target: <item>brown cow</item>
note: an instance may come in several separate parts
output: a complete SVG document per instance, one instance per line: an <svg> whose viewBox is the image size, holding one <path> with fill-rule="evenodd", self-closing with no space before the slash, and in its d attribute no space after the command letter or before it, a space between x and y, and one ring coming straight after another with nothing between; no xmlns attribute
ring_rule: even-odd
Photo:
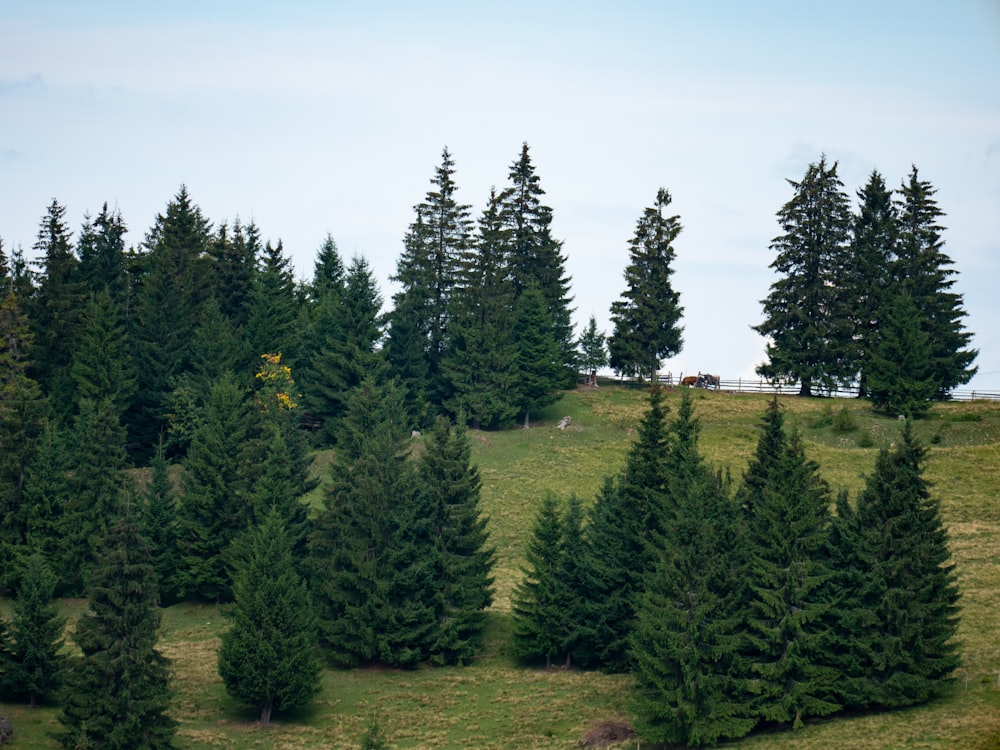
<svg viewBox="0 0 1000 750"><path fill-rule="evenodd" d="M694 386L698 380L698 376L686 376L680 380L680 385L689 387Z"/></svg>

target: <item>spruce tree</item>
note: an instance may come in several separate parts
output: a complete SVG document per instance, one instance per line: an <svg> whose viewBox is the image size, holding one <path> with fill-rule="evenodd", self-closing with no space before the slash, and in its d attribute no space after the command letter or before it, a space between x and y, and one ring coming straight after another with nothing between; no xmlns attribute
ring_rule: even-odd
<svg viewBox="0 0 1000 750"><path fill-rule="evenodd" d="M973 334L964 329L963 320L966 316L962 295L953 291L956 273L951 258L944 252L943 229L939 222L944 215L934 198L936 191L928 181L921 180L915 166L901 188L899 201L900 231L897 255L892 268L895 281L910 293L919 313L921 326L930 338L936 398L945 398L952 389L969 381L978 370L973 364L978 354L977 350L968 348Z"/></svg>
<svg viewBox="0 0 1000 750"><path fill-rule="evenodd" d="M453 395L444 403L451 413L459 415L475 428L493 429L506 426L515 420L517 411L516 394L519 381L517 341L514 330L516 315L514 286L510 277L509 254L509 231L501 222L499 198L492 190L489 203L480 220L477 237L461 264L458 288L455 293L453 319L450 331L448 353L442 365Z"/></svg>
<svg viewBox="0 0 1000 750"><path fill-rule="evenodd" d="M879 332L868 351L867 390L874 407L890 414L910 417L920 416L927 411L940 381L936 378L931 337L922 325L921 316L911 295L905 290L887 299L881 310L882 319Z"/></svg>
<svg viewBox="0 0 1000 750"><path fill-rule="evenodd" d="M830 520L828 486L818 473L818 464L806 458L799 433L786 434L777 397L767 410L755 457L751 459L737 497L746 517L748 563L745 581L747 586L745 671L740 676L756 685L751 715L766 721L793 724L797 729L808 716L823 716L836 712L841 706L828 698L837 673L825 665L826 634L823 620L829 608L823 597L824 587L832 574L825 557Z"/></svg>
<svg viewBox="0 0 1000 750"><path fill-rule="evenodd" d="M281 353L288 364L295 368L299 365L301 342L299 336L299 314L294 277L290 259L285 254L281 241L276 244L266 243L262 253L261 261L248 294L248 310L245 336L252 360L265 353Z"/></svg>
<svg viewBox="0 0 1000 750"><path fill-rule="evenodd" d="M464 429L453 430L446 419L438 417L419 460L418 473L431 511L434 554L437 558L436 587L439 605L438 625L431 651L432 661L445 664L468 663L480 645L485 624L485 609L492 603L494 549L488 546L487 519L481 515L479 503L481 483L478 469L470 463L471 446Z"/></svg>
<svg viewBox="0 0 1000 750"><path fill-rule="evenodd" d="M558 347L562 378L559 385L564 388L574 387L576 380L576 356L573 337L570 279L565 272L566 261L562 251L562 243L552 236L551 227L553 210L542 202L545 192L542 188L530 156L528 144L523 142L519 158L511 164L508 174L509 185L499 195L500 217L508 233L510 245L509 253L511 278L517 298L533 287L541 292L548 318L551 335Z"/></svg>
<svg viewBox="0 0 1000 750"><path fill-rule="evenodd" d="M587 325L577 342L580 366L588 375L589 386L597 387L597 378L596 374L598 369L608 364L608 354L606 344L606 337L603 331L598 331L595 316L591 315Z"/></svg>
<svg viewBox="0 0 1000 750"><path fill-rule="evenodd" d="M118 210L110 211L105 202L100 213L94 220L87 218L81 230L77 246L79 261L77 269L78 277L88 292L106 292L118 309L126 309L129 291L126 269L126 251L124 238L127 228Z"/></svg>
<svg viewBox="0 0 1000 750"><path fill-rule="evenodd" d="M137 384L135 404L127 419L129 433L142 455L150 455L166 427L169 394L176 385L176 378L189 369L193 360L192 344L203 303L210 294L211 270L211 226L182 184L175 198L168 203L165 214L159 214L144 241L145 253L130 260L137 289L133 315L129 318L135 349Z"/></svg>
<svg viewBox="0 0 1000 750"><path fill-rule="evenodd" d="M166 459L164 446L161 442L150 464L150 480L144 492L144 502L141 506L139 517L140 530L149 547L152 562L156 576L158 597L156 605L167 606L178 600L177 583L177 572L180 562L180 551L178 547L178 515L177 498L169 474L169 465Z"/></svg>
<svg viewBox="0 0 1000 750"><path fill-rule="evenodd" d="M222 636L218 657L219 672L227 691L235 700L260 710L260 724L269 725L273 710L282 711L305 705L319 692L321 672L316 650L317 619L306 584L298 575L292 552L292 541L287 532L283 512L273 507L260 525L252 528L239 540L233 562L233 604L227 614L232 625Z"/></svg>
<svg viewBox="0 0 1000 750"><path fill-rule="evenodd" d="M13 697L27 701L30 706L55 698L62 683L65 658L62 653L65 618L61 616L53 601L56 578L41 552L33 552L23 562L23 571L19 578L19 585L9 629L10 644L4 679Z"/></svg>
<svg viewBox="0 0 1000 750"><path fill-rule="evenodd" d="M520 658L529 661L544 659L546 668L551 667L553 658L561 655L565 628L563 604L565 599L560 584L562 525L559 501L553 494L546 493L536 514L531 537L526 547L523 577L516 587L512 599L514 619L514 651Z"/></svg>
<svg viewBox="0 0 1000 750"><path fill-rule="evenodd" d="M82 398L97 402L107 399L113 404L120 420L131 405L136 385L136 376L123 318L118 306L106 289L92 292L83 316L81 336L74 355L70 373L74 383L74 394L77 407Z"/></svg>
<svg viewBox="0 0 1000 750"><path fill-rule="evenodd" d="M447 396L447 384L442 376L441 363L447 348L452 312L452 300L459 263L469 244L471 232L470 206L457 202L457 186L454 180L455 166L450 153L446 147L442 153L442 161L431 180L432 188L421 203L414 207L416 218L409 228L404 241L404 251L398 261L394 279L402 288L394 297L394 316L411 315L423 339L429 382L426 390L432 403L440 404Z"/></svg>
<svg viewBox="0 0 1000 750"><path fill-rule="evenodd" d="M257 263L262 251L259 228L252 221L245 226L237 219L231 228L224 222L218 229L212 239L209 252L213 267L213 297L217 302L219 310L236 329L245 328L251 306L251 294L257 275Z"/></svg>
<svg viewBox="0 0 1000 750"><path fill-rule="evenodd" d="M130 503L125 501L122 513L98 545L97 561L87 587L88 610L79 620L73 637L82 654L71 659L59 720L64 727L57 739L66 750L89 747L111 750L165 750L172 747L176 724L166 713L170 703L169 662L156 647L161 616L156 607L155 575L148 548L139 532Z"/></svg>
<svg viewBox="0 0 1000 750"><path fill-rule="evenodd" d="M664 212L671 203L671 196L665 188L659 188L654 206L647 208L637 224L635 234L630 244L630 262L625 271L626 290L620 299L611 303L611 314L614 330L608 341L611 367L620 374L648 376L651 382L655 379L661 360L678 354L682 348L682 329L679 324L683 309L679 303L679 294L673 290L670 280L675 253L673 244L682 229L678 216L665 216Z"/></svg>
<svg viewBox="0 0 1000 750"><path fill-rule="evenodd" d="M559 391L565 380L560 359L560 344L553 336L550 316L546 308L542 293L537 288L530 288L521 295L517 304L517 315L514 325L514 333L517 345L515 364L517 374L515 404L524 415L523 425L527 429L530 425L529 417L532 411L554 403L561 395Z"/></svg>
<svg viewBox="0 0 1000 750"><path fill-rule="evenodd" d="M885 314L883 306L891 294L890 264L895 255L899 229L898 211L891 192L878 172L873 171L863 189L858 191L859 207L851 222L850 261L847 265L847 287L843 293L853 301L852 320L855 332L852 367L857 371L860 398L868 396L868 381L871 364L871 354L880 336L880 331Z"/></svg>
<svg viewBox="0 0 1000 750"><path fill-rule="evenodd" d="M768 339L767 351L768 361L757 368L758 373L771 380L800 383L799 395L812 396L814 387L828 390L855 377L856 369L851 366L852 330L849 300L842 295L847 265L850 218L849 201L837 173L837 164L828 165L824 156L818 163L810 164L801 182L788 180L796 194L777 214L783 233L772 241L770 248L778 253L771 266L781 277L771 285L769 296L762 303L765 320L752 328Z"/></svg>
<svg viewBox="0 0 1000 750"><path fill-rule="evenodd" d="M619 671L629 667L629 638L634 625L635 613L648 575L656 562L656 549L664 534L667 481L666 467L671 448L663 390L656 385L650 389L649 407L640 424L637 437L628 454L624 471L617 477L608 477L590 511L587 535L589 543L587 565L592 584L586 594L592 606L591 622L594 633L595 660L607 669Z"/></svg>
<svg viewBox="0 0 1000 750"><path fill-rule="evenodd" d="M745 710L751 698L746 678L741 676L742 630L742 535L738 509L703 465L696 478L679 497L675 518L670 524L669 539L646 583L631 641L636 682L635 703L637 731L646 742L688 746L711 745L748 734L758 721Z"/></svg>
<svg viewBox="0 0 1000 750"><path fill-rule="evenodd" d="M854 708L894 708L922 703L940 694L953 680L952 673L961 664L956 637L959 624L959 591L938 500L930 495L930 485L924 475L927 453L914 434L912 421L908 419L896 447L882 450L853 512L837 523L840 532L836 537L837 589L840 593L834 621L838 641L833 665L841 672L835 688L845 705Z"/></svg>
<svg viewBox="0 0 1000 750"><path fill-rule="evenodd" d="M177 573L177 588L186 596L192 596L211 601L222 601L230 596L231 582L225 556L232 541L251 525L251 513L241 498L242 461L247 440L249 413L244 393L231 374L219 380L210 391L204 422L195 434L183 465L185 470L178 525L178 543L181 554L181 563Z"/></svg>
<svg viewBox="0 0 1000 750"><path fill-rule="evenodd" d="M29 374L33 337L17 296L9 292L0 303L0 515L5 521L0 527L0 561L10 560L14 549L24 543L30 519L26 505L27 478L35 444L43 430L46 403L38 384Z"/></svg>
<svg viewBox="0 0 1000 750"><path fill-rule="evenodd" d="M435 628L434 561L428 544L416 546L416 539L430 540L430 528L415 473L406 455L407 431L401 391L393 382L378 386L369 378L353 394L337 438L338 452L331 470L331 486L309 540L309 568L320 619L321 639L334 663L350 666L369 661L378 661L395 666L411 666L427 658L427 649Z"/></svg>
<svg viewBox="0 0 1000 750"><path fill-rule="evenodd" d="M33 375L50 401L50 406L61 419L69 419L73 404L73 383L70 373L75 348L80 334L82 312L86 296L77 274L78 260L73 250L70 232L64 221L65 207L53 200L41 222L34 251L40 258L36 292L25 302L34 338L33 363Z"/></svg>

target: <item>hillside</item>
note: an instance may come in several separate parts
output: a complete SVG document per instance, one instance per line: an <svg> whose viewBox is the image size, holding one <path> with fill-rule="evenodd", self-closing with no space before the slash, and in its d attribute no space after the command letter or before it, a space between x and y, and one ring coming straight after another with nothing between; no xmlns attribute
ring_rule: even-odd
<svg viewBox="0 0 1000 750"><path fill-rule="evenodd" d="M519 577L522 554L540 497L547 491L591 501L604 477L619 470L646 402L644 391L612 385L574 391L540 414L531 429L472 433L473 455L483 477L483 510L490 517L491 538L497 549L496 594L484 655L471 667L451 669L327 671L321 698L300 714L281 716L270 730L254 725L255 712L242 712L228 698L215 671L215 650L224 620L216 606L178 605L165 611L161 647L175 661L176 717L180 722L179 748L356 748L373 711L377 714L394 748L571 748L595 719L627 715L627 677L563 670L542 671L517 668L508 652L510 594ZM1000 527L1000 403L939 403L918 426L918 433L930 448L929 477L942 502L963 595L962 639L964 664L946 698L930 705L894 713L810 722L802 732L754 735L733 746L780 748L1000 748L1000 647L995 636L997 606L1000 602L1000 558L996 550ZM892 441L900 423L872 413L865 401L783 398L788 423L803 432L808 456L816 460L835 491L844 486L854 495L872 468L878 447ZM702 425L701 449L711 463L738 478L756 444L758 424L769 399L763 395L696 391L695 408ZM56 710L2 706L19 733L11 748L55 747L44 735L55 728ZM567 415L572 423L562 431L555 425ZM81 602L66 602L68 611L80 612Z"/></svg>

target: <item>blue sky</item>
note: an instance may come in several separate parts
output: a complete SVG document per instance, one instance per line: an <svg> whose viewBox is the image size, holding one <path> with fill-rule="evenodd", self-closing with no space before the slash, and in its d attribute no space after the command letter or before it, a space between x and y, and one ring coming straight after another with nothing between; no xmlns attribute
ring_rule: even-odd
<svg viewBox="0 0 1000 750"><path fill-rule="evenodd" d="M65 206L73 232L106 201L120 210L137 244L183 183L211 221L255 220L265 238L283 241L300 277L308 276L321 241L330 232L345 258L362 254L373 267L385 300L414 204L422 201L446 145L455 159L459 198L480 214L491 186L502 187L523 143L527 142L568 261L579 327L592 315L609 332L609 305L625 289L622 275L636 221L665 186L684 228L677 241L674 283L684 307L685 349L663 369L751 377L765 345L753 331L772 280L770 241L780 232L774 215L792 195L789 185L823 154L839 163L839 174L852 198L874 168L898 187L914 165L938 190L946 240L979 354L975 388L1000 390L1000 44L1000 0L902 0L654 2L283 2L0 2L0 235L8 252L19 244L30 256L39 221L53 197Z"/></svg>

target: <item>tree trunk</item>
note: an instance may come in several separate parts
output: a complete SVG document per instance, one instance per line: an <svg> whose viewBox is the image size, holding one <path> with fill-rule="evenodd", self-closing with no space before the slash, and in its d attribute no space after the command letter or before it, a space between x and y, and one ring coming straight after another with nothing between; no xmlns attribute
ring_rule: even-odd
<svg viewBox="0 0 1000 750"><path fill-rule="evenodd" d="M523 426L524 429L528 429L530 428L529 421L529 411L526 409L524 421Z"/></svg>
<svg viewBox="0 0 1000 750"><path fill-rule="evenodd" d="M273 703L272 701L268 701L267 703L262 706L261 711L260 721L261 725L265 726L269 726Z"/></svg>

